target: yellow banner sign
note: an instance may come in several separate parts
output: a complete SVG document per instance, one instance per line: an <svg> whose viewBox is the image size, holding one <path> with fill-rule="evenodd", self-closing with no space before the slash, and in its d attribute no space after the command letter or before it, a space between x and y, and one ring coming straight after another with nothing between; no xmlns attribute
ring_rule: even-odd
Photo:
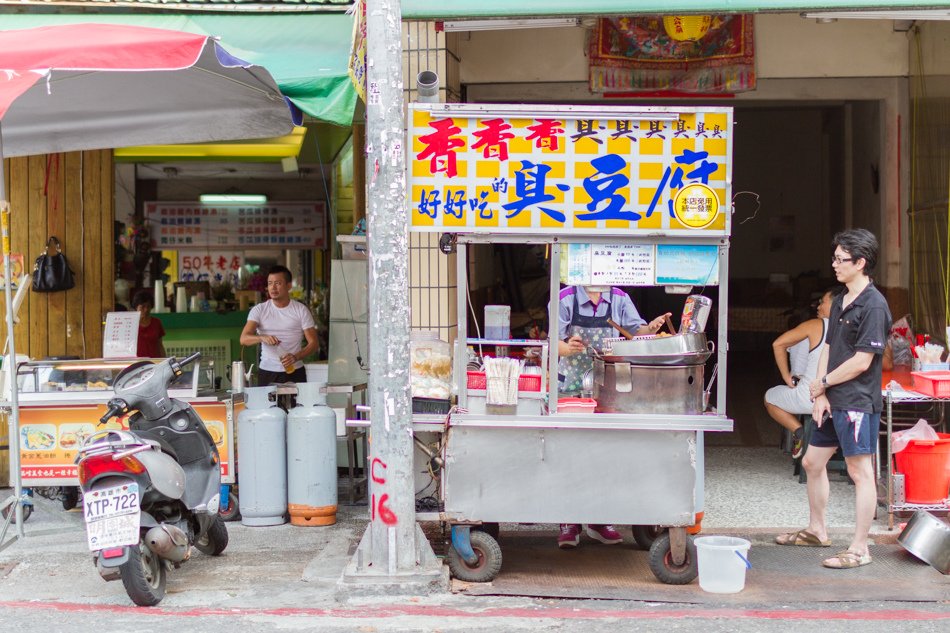
<svg viewBox="0 0 950 633"><path fill-rule="evenodd" d="M80 404L64 406L21 406L19 436L21 475L24 486L53 486L57 485L78 486L76 461L77 449L82 441L97 430L118 429L128 430L126 417L114 418L103 426L97 426L99 418L105 414L106 406L101 404ZM229 425L226 405L222 403L194 403L194 408L215 442L219 453L223 483L236 481L233 460L233 419ZM233 418L235 419L242 404L234 407ZM2 424L8 424L4 415Z"/></svg>
<svg viewBox="0 0 950 633"><path fill-rule="evenodd" d="M732 174L732 108L646 108L413 104L410 111L409 200L412 231L421 232L596 235L701 235L710 237L729 235Z"/></svg>

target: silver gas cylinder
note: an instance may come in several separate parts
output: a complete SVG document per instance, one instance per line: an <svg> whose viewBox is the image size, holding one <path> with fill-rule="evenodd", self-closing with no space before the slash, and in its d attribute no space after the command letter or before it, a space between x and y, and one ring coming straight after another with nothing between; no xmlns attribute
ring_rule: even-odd
<svg viewBox="0 0 950 633"><path fill-rule="evenodd" d="M286 522L287 500L286 438L287 418L286 413L275 405L271 397L276 387L244 387L245 409L238 415L238 470L240 491L239 500L242 523L249 526L264 526L279 525Z"/></svg>
<svg viewBox="0 0 950 633"><path fill-rule="evenodd" d="M297 406L288 412L287 427L288 506L291 524L305 526L333 525L336 521L337 505L337 488L336 415L326 404L326 397L321 392L325 382L297 383Z"/></svg>

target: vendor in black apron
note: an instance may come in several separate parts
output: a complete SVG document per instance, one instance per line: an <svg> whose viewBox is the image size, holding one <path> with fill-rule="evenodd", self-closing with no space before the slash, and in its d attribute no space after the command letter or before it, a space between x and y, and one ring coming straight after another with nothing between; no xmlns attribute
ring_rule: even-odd
<svg viewBox="0 0 950 633"><path fill-rule="evenodd" d="M660 316L648 323L640 316L628 294L623 290L606 286L569 286L559 293L559 391L562 396L579 396L584 374L592 368L593 360L587 352L589 346L599 351L604 347L603 339L621 337L620 333L607 323L608 318L629 332L638 335L655 334L662 326L669 313ZM602 543L610 545L622 542L622 536L610 525L588 525L586 529L588 536ZM562 548L573 548L578 545L581 531L581 524L561 524L557 545Z"/></svg>

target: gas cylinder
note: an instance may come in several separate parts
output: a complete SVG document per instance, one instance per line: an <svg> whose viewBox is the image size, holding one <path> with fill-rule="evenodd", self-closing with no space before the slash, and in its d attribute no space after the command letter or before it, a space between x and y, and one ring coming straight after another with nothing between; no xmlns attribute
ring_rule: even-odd
<svg viewBox="0 0 950 633"><path fill-rule="evenodd" d="M271 397L275 386L262 387L244 387L245 409L238 415L238 465L240 490L239 501L242 523L249 526L269 526L284 524L287 503L286 432L287 422L286 413L275 405Z"/></svg>
<svg viewBox="0 0 950 633"><path fill-rule="evenodd" d="M336 416L332 409L326 406L326 396L320 393L326 383L320 382L297 383L297 406L289 411L287 423L288 507L292 525L312 526L333 525L336 521L337 503Z"/></svg>

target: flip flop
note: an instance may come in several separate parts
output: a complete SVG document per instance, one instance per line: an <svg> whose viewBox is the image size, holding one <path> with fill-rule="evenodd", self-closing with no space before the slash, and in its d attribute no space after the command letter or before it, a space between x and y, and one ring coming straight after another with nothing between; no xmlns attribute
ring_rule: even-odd
<svg viewBox="0 0 950 633"><path fill-rule="evenodd" d="M825 567L835 569L850 569L870 564L872 561L870 554L862 554L849 550L845 550L838 553L834 556L824 560L822 564Z"/></svg>
<svg viewBox="0 0 950 633"><path fill-rule="evenodd" d="M802 529L791 533L780 535L775 538L775 542L780 545L789 546L818 547L827 547L831 546L831 540L822 541L815 535L806 529Z"/></svg>

